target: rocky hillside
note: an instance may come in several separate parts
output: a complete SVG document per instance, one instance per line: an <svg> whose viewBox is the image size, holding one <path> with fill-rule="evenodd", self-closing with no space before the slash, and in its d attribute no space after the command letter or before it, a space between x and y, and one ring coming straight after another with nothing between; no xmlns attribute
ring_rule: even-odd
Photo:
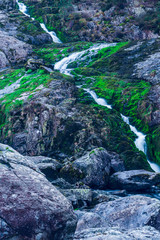
<svg viewBox="0 0 160 240"><path fill-rule="evenodd" d="M28 6L29 4L30 13L39 20L45 22L50 29L54 29L62 40L66 42L71 41L108 41L115 41L138 40L156 38L159 33L159 0L127 0L123 1L115 0L108 0L102 1L92 0L82 0L78 1L74 0L61 1L39 0L41 1L23 0Z"/></svg>
<svg viewBox="0 0 160 240"><path fill-rule="evenodd" d="M98 1L94 0L60 0L26 0L22 1L27 5L27 11L20 12L15 0L0 1L0 167L0 240L122 240L160 240L160 227L159 223L160 215L160 119L160 75L159 4L159 0L127 0L123 1L115 0ZM53 29L64 43L53 43L54 35Z"/></svg>

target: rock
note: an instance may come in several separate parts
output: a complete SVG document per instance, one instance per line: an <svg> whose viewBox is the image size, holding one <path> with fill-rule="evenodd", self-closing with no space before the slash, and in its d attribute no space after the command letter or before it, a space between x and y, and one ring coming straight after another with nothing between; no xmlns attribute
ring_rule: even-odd
<svg viewBox="0 0 160 240"><path fill-rule="evenodd" d="M149 240L147 239L154 240L160 240L159 231L151 227L146 227L138 228L134 230L124 231L118 228L111 228L107 227L109 228L93 228L78 232L76 232L74 239L75 240L117 240Z"/></svg>
<svg viewBox="0 0 160 240"><path fill-rule="evenodd" d="M95 205L99 203L113 201L117 199L121 196L124 196L122 197L126 196L126 192L125 191L121 192L123 191L119 192L121 191L116 191L115 193L101 190L94 190L93 193L93 197L92 206ZM117 195L116 193L117 192Z"/></svg>
<svg viewBox="0 0 160 240"><path fill-rule="evenodd" d="M56 180L52 180L51 183L58 188L63 189L73 189L75 185L73 184L71 184L66 181L62 178L57 178Z"/></svg>
<svg viewBox="0 0 160 240"><path fill-rule="evenodd" d="M151 191L151 188L155 185L159 185L160 183L160 174L158 173L149 172L144 170L133 170L129 171L119 172L113 174L110 178L110 182L109 184L110 188L115 189L125 189L132 192L139 191Z"/></svg>
<svg viewBox="0 0 160 240"><path fill-rule="evenodd" d="M19 63L26 61L27 57L31 54L32 50L31 46L11 36L9 36L5 33L1 31L0 32L0 49L2 53L1 54L3 58L1 59L1 63L0 67L2 68L8 66L8 63L12 64Z"/></svg>
<svg viewBox="0 0 160 240"><path fill-rule="evenodd" d="M62 13L65 4L57 4L58 1L51 2L50 0L46 0L46 6L40 1L36 1L36 6L34 9L36 16L42 16L42 17L47 25L51 25L51 21L56 23L56 28L57 32L61 29L62 33L65 37L65 42L72 42L81 41L96 42L100 41L111 42L133 40L138 40L147 39L158 38L159 29L157 27L156 21L158 21L158 17L155 16L158 15L158 10L157 1L141 1L137 5L137 1L132 0L120 2L121 1L105 1L101 0L97 1L93 0L87 1L82 0L74 1L70 4L65 5L65 17ZM149 17L152 13L156 22L151 21ZM26 0L27 4L31 5L33 8L33 1ZM53 13L56 8L56 14ZM46 7L47 4L50 8ZM51 17L46 17L49 15Z"/></svg>
<svg viewBox="0 0 160 240"><path fill-rule="evenodd" d="M156 199L139 195L134 195L127 197L121 198L113 201L101 203L97 205L94 209L89 212L84 213L84 212L78 214L78 222L74 240L75 239L86 239L90 240L109 239L119 239L117 240L126 239L156 239L160 239L160 227L159 223L160 213L160 201Z"/></svg>
<svg viewBox="0 0 160 240"><path fill-rule="evenodd" d="M42 59L29 59L27 62L25 68L26 66L26 70L31 69L31 70L35 70L39 69L41 65L44 65L44 60Z"/></svg>
<svg viewBox="0 0 160 240"><path fill-rule="evenodd" d="M143 61L137 63L134 67L134 72L137 77L140 78L147 80L153 84L154 85L159 84L160 82L159 77L160 79L160 71L159 67L160 61L160 52L156 52L156 53L151 54Z"/></svg>
<svg viewBox="0 0 160 240"><path fill-rule="evenodd" d="M123 160L120 158L118 154L113 154L111 160L111 167L114 172L125 171L125 168Z"/></svg>
<svg viewBox="0 0 160 240"><path fill-rule="evenodd" d="M6 145L0 144L0 163L1 168L0 175L0 239L14 239L23 239L30 240L37 239L41 240L43 239L47 240L52 239L56 240L65 239L72 239L76 224L76 218L70 203L52 184L48 182L46 178L40 173L38 171L35 164L31 164L29 160L21 155L11 148Z"/></svg>
<svg viewBox="0 0 160 240"><path fill-rule="evenodd" d="M139 195L132 195L134 196L129 196L105 203L101 203L96 206L92 211L83 215L79 221L77 225L77 231L81 231L85 229L92 228L109 227L107 226L113 227L117 227L124 230L135 229L139 227L142 227L146 225L154 227L158 230L160 230L159 222L160 212L160 201L156 199Z"/></svg>
<svg viewBox="0 0 160 240"><path fill-rule="evenodd" d="M16 0L1 0L0 3L0 10L5 10L9 11L15 9L16 5Z"/></svg>
<svg viewBox="0 0 160 240"><path fill-rule="evenodd" d="M34 163L41 172L45 174L48 180L52 181L58 178L59 172L62 167L62 163L61 165L57 160L50 158L42 156L37 156L31 157L27 156L26 158L32 163Z"/></svg>
<svg viewBox="0 0 160 240"><path fill-rule="evenodd" d="M9 61L7 60L6 55L2 52L0 50L0 68L4 68L8 66L9 65Z"/></svg>
<svg viewBox="0 0 160 240"><path fill-rule="evenodd" d="M60 190L63 195L69 200L70 200L74 208L78 208L90 206L92 202L92 191L89 189L66 189L64 190Z"/></svg>
<svg viewBox="0 0 160 240"><path fill-rule="evenodd" d="M61 169L61 171L62 177L66 178L69 182L74 183L77 181L81 181L85 184L93 188L96 188L101 189L107 186L109 178L111 164L111 160L112 156L104 149L102 148L98 148L93 150L84 156L78 159L73 162L68 164Z"/></svg>

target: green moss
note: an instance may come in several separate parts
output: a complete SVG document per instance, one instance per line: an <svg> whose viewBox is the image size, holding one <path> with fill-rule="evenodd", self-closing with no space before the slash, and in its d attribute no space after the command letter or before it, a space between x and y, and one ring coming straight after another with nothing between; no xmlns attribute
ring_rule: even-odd
<svg viewBox="0 0 160 240"><path fill-rule="evenodd" d="M85 105L89 109L90 115L94 116L95 121L94 124L95 128L99 129L99 124L104 126L103 127L103 133L101 133L102 143L103 141L102 147L103 147L110 151L118 153L123 160L126 168L127 170L136 169L145 169L151 171L151 169L148 163L145 155L137 149L134 143L136 137L134 133L130 130L129 126L123 121L120 115L117 111L108 109L107 108L94 103L93 99L90 99L90 94L89 94L83 91L85 90L79 89L78 92L78 100L80 103ZM94 149L91 153L92 154L94 153ZM97 118L98 122L96 120Z"/></svg>
<svg viewBox="0 0 160 240"><path fill-rule="evenodd" d="M150 83L146 82L142 80L138 80L133 82L129 82L126 80L122 80L118 78L109 77L105 77L101 76L102 77L95 77L95 83L92 85L95 91L97 92L99 96L106 98L116 109L125 115L132 117L132 122L139 128L144 132L146 133L149 131L148 118L150 116L151 112L151 105L148 103L147 98L149 92L151 87Z"/></svg>
<svg viewBox="0 0 160 240"><path fill-rule="evenodd" d="M51 77L48 73L47 75L43 70L38 70L34 72L31 73L33 74L24 75L25 73L24 69L20 69L16 70L12 70L11 73L7 74L4 79L2 79L0 83L2 86L6 86L11 84L21 78L20 85L15 91L11 93L6 95L0 99L1 105L1 109L0 113L1 117L1 122L0 120L1 125L0 128L4 127L4 126L7 121L10 114L11 110L22 105L23 105L23 100L19 99L22 95L22 94L27 92L29 96L30 95L35 91L38 86L42 85L46 86L49 81L50 83Z"/></svg>
<svg viewBox="0 0 160 240"><path fill-rule="evenodd" d="M148 154L150 159L151 159L160 165L160 126L155 126L150 132L147 136L148 150Z"/></svg>

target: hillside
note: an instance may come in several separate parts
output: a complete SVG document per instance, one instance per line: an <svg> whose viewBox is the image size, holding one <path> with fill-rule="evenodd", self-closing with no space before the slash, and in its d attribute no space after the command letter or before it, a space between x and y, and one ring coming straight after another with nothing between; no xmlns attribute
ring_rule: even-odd
<svg viewBox="0 0 160 240"><path fill-rule="evenodd" d="M42 0L0 1L0 167L0 240L136 240L160 240L159 218L160 214L160 81L160 41L159 37L160 25L160 1L156 0L107 0L103 1L93 0L63 0L59 1Z"/></svg>

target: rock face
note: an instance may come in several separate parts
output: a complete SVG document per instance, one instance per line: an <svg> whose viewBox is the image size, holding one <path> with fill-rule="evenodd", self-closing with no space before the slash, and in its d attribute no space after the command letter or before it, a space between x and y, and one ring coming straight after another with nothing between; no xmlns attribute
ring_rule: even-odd
<svg viewBox="0 0 160 240"><path fill-rule="evenodd" d="M2 57L0 63L0 68L3 68L9 65L9 63L11 64L20 63L24 63L29 55L30 55L32 51L32 47L29 45L11 36L9 36L3 32L0 32L0 45L1 55Z"/></svg>
<svg viewBox="0 0 160 240"><path fill-rule="evenodd" d="M41 27L39 23L39 22L31 20L30 18L26 16L16 9L9 11L7 8L6 10L2 8L0 10L0 21L1 23L0 28L0 32L4 32L4 35L8 35L14 37L19 40L29 44L40 45L47 43L51 43L52 39L49 34L46 33ZM8 1L8 3L12 4L12 1Z"/></svg>
<svg viewBox="0 0 160 240"><path fill-rule="evenodd" d="M136 196L125 197L111 202L98 204L92 211L81 216L78 222L76 233L76 239L81 239L80 235L81 236L87 236L83 239L95 239L97 240L96 235L99 231L99 233L107 234L111 237L115 230L115 235L117 235L115 229L108 230L109 227L121 229L125 232L124 236L128 236L128 232L134 237L130 239L136 239L136 228L142 228L147 225L155 228L160 231L159 223L160 211L160 201L158 200L143 196L135 195ZM146 231L142 230L142 236L153 236L154 230L152 230L153 232ZM108 233L103 233L103 228L107 229ZM159 240L158 232L155 232ZM117 239L124 239L122 238L114 238ZM98 229L99 228L102 230L98 231ZM94 238L88 238L92 236ZM93 232L95 228L95 233ZM139 239L143 239L142 237ZM121 230L118 231L121 232Z"/></svg>
<svg viewBox="0 0 160 240"><path fill-rule="evenodd" d="M16 5L16 0L1 0L0 3L0 10L5 10L9 11L15 9Z"/></svg>
<svg viewBox="0 0 160 240"><path fill-rule="evenodd" d="M142 170L134 170L130 171L127 171L114 173L110 178L110 182L109 186L114 189L125 189L132 192L137 191L145 190L146 191L150 191L153 186L158 185L160 184L160 174L156 173L154 173Z"/></svg>
<svg viewBox="0 0 160 240"><path fill-rule="evenodd" d="M158 10L157 1L146 1L142 0L136 1L128 1L126 0L122 2L121 1L95 0L88 1L80 0L81 1L73 0L71 2L68 0L61 3L57 1L51 2L50 0L44 1L35 1L25 0L26 3L32 6L32 11L34 6L34 11L35 15L40 16L43 8L43 18L46 23L56 28L58 33L60 28L62 32L61 36L64 41L75 41L79 40L84 41L108 41L137 40L156 38L158 37L158 30L156 24L150 21L149 14L153 15L153 19L157 19L155 16ZM46 3L48 6L46 9ZM149 23L147 25L147 19Z"/></svg>
<svg viewBox="0 0 160 240"><path fill-rule="evenodd" d="M40 174L34 163L31 164L27 159L8 146L0 144L0 151L1 149L0 158L1 165L0 178L0 239L11 239L14 235L18 239L47 239L51 239L55 240L64 239L71 239L75 229L76 219L71 206L67 199L54 187L46 179L41 173Z"/></svg>

